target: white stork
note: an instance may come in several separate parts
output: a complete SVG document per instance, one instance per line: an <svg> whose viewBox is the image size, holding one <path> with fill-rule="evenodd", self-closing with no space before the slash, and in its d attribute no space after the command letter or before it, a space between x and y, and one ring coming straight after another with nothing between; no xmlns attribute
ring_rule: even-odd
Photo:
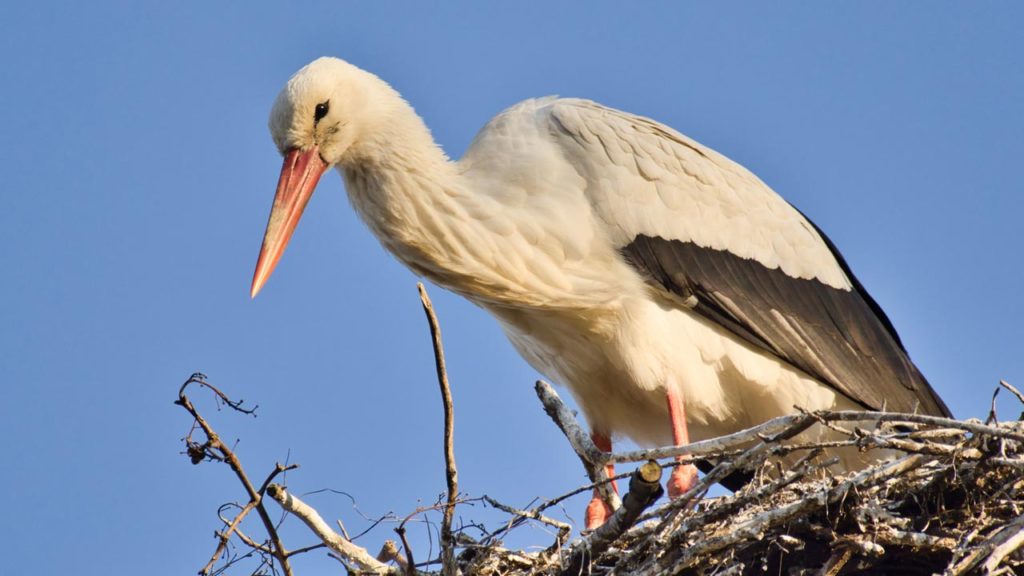
<svg viewBox="0 0 1024 576"><path fill-rule="evenodd" d="M610 451L612 435L626 435L642 444L678 444L737 431L795 409L881 409L949 415L947 408L908 357L890 321L858 281L834 246L815 225L742 166L660 123L584 100L549 97L524 101L496 116L481 130L461 160L450 161L411 106L380 78L336 58L320 58L295 73L275 101L268 124L284 162L252 285L251 296L260 291L281 256L322 173L339 168L353 206L387 250L416 273L463 296L493 314L523 357L545 376L569 388L585 413L598 447ZM693 466L679 466L669 480L670 497L684 492L697 478ZM599 525L610 511L596 495L587 510L587 525ZM843 468L862 467L864 457L854 451L841 455Z"/></svg>

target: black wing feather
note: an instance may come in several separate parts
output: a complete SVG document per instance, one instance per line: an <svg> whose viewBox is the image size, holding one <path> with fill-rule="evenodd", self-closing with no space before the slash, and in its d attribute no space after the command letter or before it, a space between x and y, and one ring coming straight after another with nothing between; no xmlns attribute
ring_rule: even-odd
<svg viewBox="0 0 1024 576"><path fill-rule="evenodd" d="M726 329L745 341L772 354L835 389L866 408L949 416L950 412L909 358L890 321L852 273L832 243L818 230L853 286L852 290L837 289L816 280L793 278L778 269L771 269L754 260L740 257L727 251L704 248L690 242L640 235L622 250L623 256L646 278L681 299L681 304Z"/></svg>

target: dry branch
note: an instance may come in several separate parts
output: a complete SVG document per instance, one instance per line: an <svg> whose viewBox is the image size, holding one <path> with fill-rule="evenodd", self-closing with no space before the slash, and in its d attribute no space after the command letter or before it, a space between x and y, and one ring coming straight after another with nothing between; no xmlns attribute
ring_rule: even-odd
<svg viewBox="0 0 1024 576"><path fill-rule="evenodd" d="M206 420L202 417L185 392L190 385L196 385L212 391L218 399L234 410L246 414L254 414L255 409L243 409L241 401L235 402L218 389L207 382L204 374L198 372L193 374L180 386L178 398L175 402L191 414L194 420L194 426L200 426L206 437L206 441L201 444L192 441L192 431L185 439L189 454L193 464L197 464L205 456L227 463L242 484L249 498L249 502L223 532L218 533L219 543L209 562L198 573L206 576L225 551L231 536L244 518L252 509L256 510L270 538L272 545L271 549L272 557L276 559L286 576L292 576L292 570L288 558L289 554L282 544L274 524L262 503L263 490L267 484L282 469L279 464L260 490L254 487L236 455L220 438Z"/></svg>
<svg viewBox="0 0 1024 576"><path fill-rule="evenodd" d="M428 321L432 340L436 371L442 399L444 414L444 455L446 467L447 501L443 515L441 527L442 573L449 576L455 576L456 572L454 550L454 542L451 526L458 495L458 475L454 453L454 412L451 392L446 368L440 328L432 303L423 284L418 282L417 286L422 305Z"/></svg>
<svg viewBox="0 0 1024 576"><path fill-rule="evenodd" d="M365 549L353 543L334 531L323 519L317 511L303 501L289 493L285 488L277 484L271 484L267 490L267 494L281 505L283 509L299 518L312 530L315 535L333 551L356 566L360 570L374 574L387 575L394 575L398 573L397 569L378 560Z"/></svg>

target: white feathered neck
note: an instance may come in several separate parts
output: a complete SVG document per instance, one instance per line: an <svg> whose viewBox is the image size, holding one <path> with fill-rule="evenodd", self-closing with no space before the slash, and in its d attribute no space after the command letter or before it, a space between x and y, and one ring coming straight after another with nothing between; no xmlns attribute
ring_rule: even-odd
<svg viewBox="0 0 1024 576"><path fill-rule="evenodd" d="M507 248L495 244L495 234L484 229L480 213L499 209L466 183L457 164L452 162L434 140L427 126L408 103L389 86L380 96L392 100L381 107L388 110L388 114L376 116L374 126L366 126L339 166L344 178L349 198L356 211L386 249L416 273L477 301L493 298L503 300L525 292L525 288L515 285L516 279L497 274L493 264L495 255Z"/></svg>

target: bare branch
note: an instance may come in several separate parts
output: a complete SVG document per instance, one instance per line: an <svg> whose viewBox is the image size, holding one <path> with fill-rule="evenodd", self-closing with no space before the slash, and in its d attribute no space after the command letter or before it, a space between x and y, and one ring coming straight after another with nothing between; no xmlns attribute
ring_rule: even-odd
<svg viewBox="0 0 1024 576"><path fill-rule="evenodd" d="M418 282L417 286L423 308L429 324L432 340L436 371L444 409L444 454L446 466L447 496L447 504L444 509L441 526L442 574L454 576L456 572L453 535L451 526L458 495L458 474L455 461L453 436L454 418L453 402L446 368L440 327L431 301L423 284Z"/></svg>
<svg viewBox="0 0 1024 576"><path fill-rule="evenodd" d="M503 504L486 495L483 497L484 501L493 507L513 515L515 517L509 524L513 523L520 518L526 518L535 520L558 529L558 535L555 542L560 546L565 542L565 539L571 531L571 526L566 523L549 518L541 514L536 510L520 510Z"/></svg>
<svg viewBox="0 0 1024 576"><path fill-rule="evenodd" d="M219 400L234 410L247 415L254 415L259 406L257 405L250 409L243 408L244 400L234 401L230 399L227 395L207 381L207 376L200 372L194 372L182 385L179 390L179 400L185 397L184 393L187 387L194 384L208 389L214 393Z"/></svg>
<svg viewBox="0 0 1024 576"><path fill-rule="evenodd" d="M818 411L813 413L778 417L753 427L731 434L683 445L618 453L607 456L604 461L611 463L635 462L679 456L713 456L736 448L767 435L786 433L803 428L817 420L828 422L862 422L868 425L883 422L916 423L939 427L965 430L973 433L1016 440L1024 443L1024 434L1013 430L984 424L977 421L963 421L947 418L915 414L866 411Z"/></svg>
<svg viewBox="0 0 1024 576"><path fill-rule="evenodd" d="M404 522L394 529L394 530L399 537L402 543L402 547L405 553L406 561L404 564L404 573L408 576L413 576L416 572L415 567L416 565L411 546L410 546L406 537L406 532Z"/></svg>
<svg viewBox="0 0 1024 576"><path fill-rule="evenodd" d="M716 456L744 446L768 436L786 433L790 431L803 429L816 421L813 415L794 415L779 417L756 426L731 434L682 445L634 451L612 454L607 460L612 463L635 462L679 456Z"/></svg>
<svg viewBox="0 0 1024 576"><path fill-rule="evenodd" d="M197 384L214 392L219 399L232 408L246 414L252 414L256 409L246 410L241 408L242 401L234 402L225 394L207 382L205 375L196 372L180 387L178 400L174 402L188 411L207 437L206 445L208 450L214 450L219 453L220 459L227 463L244 487L250 499L249 503L238 515L232 525L222 533L218 546L209 562L199 573L205 576L210 573L213 565L226 549L228 539L248 512L255 507L273 544L273 556L279 563L286 576L292 576L292 570L288 558L288 554L279 537L276 528L262 504L262 493L254 488L235 453L222 441L210 425L200 414L185 393L186 388L191 384Z"/></svg>
<svg viewBox="0 0 1024 576"><path fill-rule="evenodd" d="M270 484L265 492L285 510L302 520L326 546L346 560L357 566L362 570L375 574L386 575L392 575L397 574L397 570L393 567L379 561L370 554L363 548L350 542L332 530L315 509L288 492L285 488L277 484Z"/></svg>

